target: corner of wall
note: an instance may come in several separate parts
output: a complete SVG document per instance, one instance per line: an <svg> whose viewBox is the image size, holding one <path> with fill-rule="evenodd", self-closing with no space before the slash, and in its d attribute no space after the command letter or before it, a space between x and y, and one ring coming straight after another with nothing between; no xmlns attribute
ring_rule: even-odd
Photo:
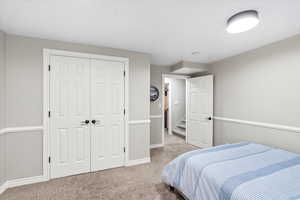
<svg viewBox="0 0 300 200"><path fill-rule="evenodd" d="M0 77L0 107L1 112L0 115L0 166L0 196L6 189L5 185L6 183L6 140L4 132L4 128L6 128L6 76L6 33L0 30L0 46L1 44L0 51L0 63Z"/></svg>

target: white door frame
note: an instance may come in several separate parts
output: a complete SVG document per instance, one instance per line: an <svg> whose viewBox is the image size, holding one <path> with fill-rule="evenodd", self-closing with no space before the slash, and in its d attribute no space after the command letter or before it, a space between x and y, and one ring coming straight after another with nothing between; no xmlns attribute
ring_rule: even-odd
<svg viewBox="0 0 300 200"><path fill-rule="evenodd" d="M161 89L162 93L162 104L161 108L162 116L162 129L161 133L162 141L163 146L165 144L164 139L164 121L165 117L164 110L165 101L164 94L164 90L165 78L178 79L184 79L186 82L187 84L187 79L191 77L190 76L184 75L165 74L164 74L162 74L162 85ZM169 121L168 125L169 127L168 134L172 135L172 129L170 128L172 124L172 122L171 118L172 117L168 116L168 121ZM172 108L170 98L169 100L169 115L170 115L171 111ZM169 98L171 93L171 91L169 94ZM169 89L170 87L172 85L169 85ZM187 96L187 93L186 94Z"/></svg>
<svg viewBox="0 0 300 200"><path fill-rule="evenodd" d="M129 146L129 124L128 126L129 120L129 81L129 58L123 57L110 56L93 54L68 51L59 50L51 49L43 49L43 131L43 176L46 180L50 180L50 165L48 160L51 155L50 142L50 125L49 127L50 120L48 116L48 113L50 109L49 101L50 95L50 80L49 67L50 61L49 59L51 55L55 55L62 56L82 58L93 59L99 59L104 60L115 61L124 63L125 69L125 111L126 109L125 116L125 131L124 129L125 135L125 149L126 147L124 167L128 164L129 154L129 150L128 152Z"/></svg>

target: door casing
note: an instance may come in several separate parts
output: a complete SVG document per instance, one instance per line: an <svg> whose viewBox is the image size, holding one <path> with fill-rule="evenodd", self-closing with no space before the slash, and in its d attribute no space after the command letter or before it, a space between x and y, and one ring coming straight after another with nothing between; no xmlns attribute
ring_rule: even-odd
<svg viewBox="0 0 300 200"><path fill-rule="evenodd" d="M129 129L129 96L129 58L123 57L110 56L93 54L68 51L59 50L51 49L43 49L43 176L45 180L50 180L50 165L49 158L51 157L50 140L50 120L49 116L50 106L49 102L50 98L50 77L49 68L51 68L50 63L50 56L53 55L61 56L82 58L93 59L98 59L112 61L116 61L124 63L125 75L125 110L126 110L124 118L125 136L125 161L124 165L127 166L129 159L129 139L128 135Z"/></svg>
<svg viewBox="0 0 300 200"><path fill-rule="evenodd" d="M186 100L188 100L189 86L188 80L192 77L184 75L162 74L162 75L162 85L161 89L162 93L164 92L164 88L165 78L179 79L183 79L186 80ZM162 98L162 107L161 105L162 111L161 109L162 115L162 128L161 132L162 142L162 146L164 146L164 102L165 104L164 98ZM188 123L186 123L186 136L185 138L187 144L188 142ZM186 101L186 112L188 112L188 101ZM169 108L171 103L169 100ZM212 76L213 78L213 75L206 75L208 76ZM186 115L186 120L187 118L187 113ZM212 119L213 121L213 117L212 115ZM169 127L171 124L170 122ZM163 94L161 95L163 96ZM212 130L213 132L213 129Z"/></svg>
<svg viewBox="0 0 300 200"><path fill-rule="evenodd" d="M182 75L166 74L162 74L162 85L161 89L162 93L161 95L162 99L161 111L162 113L161 124L162 122L161 132L162 142L161 146L164 146L164 130L165 132L164 124L164 120L165 116L164 109L165 99L163 98L164 96L164 90L165 78L178 79L182 79L186 81L187 81L188 78L190 78L190 76ZM172 101L169 99L169 110L168 114L169 114L168 120L169 126L168 134L172 135L172 129L169 127L172 127L172 123L171 119L170 114L172 111ZM171 94L171 91L169 94L169 98L170 98ZM186 94L187 96L187 93Z"/></svg>

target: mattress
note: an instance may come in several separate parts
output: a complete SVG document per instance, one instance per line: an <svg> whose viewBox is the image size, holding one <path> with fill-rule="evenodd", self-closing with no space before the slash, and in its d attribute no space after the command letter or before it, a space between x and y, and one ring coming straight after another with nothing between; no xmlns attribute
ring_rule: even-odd
<svg viewBox="0 0 300 200"><path fill-rule="evenodd" d="M164 167L162 174L162 181L178 190L191 200L295 200L300 199L300 155L286 151L255 143L244 142L236 144L229 144L188 152L179 156Z"/></svg>

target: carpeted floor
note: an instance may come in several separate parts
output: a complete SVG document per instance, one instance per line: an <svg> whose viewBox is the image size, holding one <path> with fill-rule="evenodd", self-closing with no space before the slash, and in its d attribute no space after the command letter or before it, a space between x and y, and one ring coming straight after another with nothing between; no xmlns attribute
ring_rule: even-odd
<svg viewBox="0 0 300 200"><path fill-rule="evenodd" d="M125 167L101 171L94 173L90 173L63 178L55 179L47 182L29 185L10 189L0 196L0 200L166 200L181 199L181 197L169 191L165 185L160 180L161 171L164 165L177 156L185 152L190 151L195 149L195 147L186 144L182 138L175 136L166 135L165 140L165 147L151 150L151 163L147 164L130 167Z"/></svg>

